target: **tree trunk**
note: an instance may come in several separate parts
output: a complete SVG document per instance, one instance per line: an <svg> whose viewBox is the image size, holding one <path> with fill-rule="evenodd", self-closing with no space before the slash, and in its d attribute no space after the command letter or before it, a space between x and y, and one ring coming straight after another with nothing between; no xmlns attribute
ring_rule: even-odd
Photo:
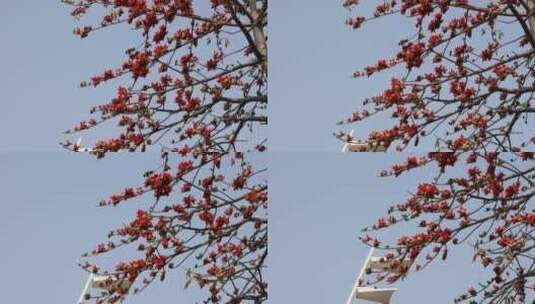
<svg viewBox="0 0 535 304"><path fill-rule="evenodd" d="M261 16L258 12L257 4L257 0L249 0L250 14L253 20L254 25L253 30L253 35L257 49L264 58L265 60L267 57L267 44L265 35L263 31L263 25L265 16Z"/></svg>
<svg viewBox="0 0 535 304"><path fill-rule="evenodd" d="M527 2L529 10L529 21L530 33L533 38L534 41L535 39L535 0L527 0Z"/></svg>

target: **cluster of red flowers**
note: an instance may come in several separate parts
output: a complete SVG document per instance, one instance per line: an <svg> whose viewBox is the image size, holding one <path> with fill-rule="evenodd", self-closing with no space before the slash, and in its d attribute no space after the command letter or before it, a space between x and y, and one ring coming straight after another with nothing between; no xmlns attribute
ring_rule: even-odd
<svg viewBox="0 0 535 304"><path fill-rule="evenodd" d="M410 69L414 67L420 67L423 62L423 58L422 57L426 49L424 42L414 43L409 43L403 46L401 52L397 56L398 59L402 59L406 64L407 68Z"/></svg>
<svg viewBox="0 0 535 304"><path fill-rule="evenodd" d="M238 176L233 180L232 185L235 190L238 189L243 189L248 179L254 172L253 173L253 168L249 166L250 167L245 167L239 176Z"/></svg>
<svg viewBox="0 0 535 304"><path fill-rule="evenodd" d="M152 174L147 177L145 181L145 186L150 188L154 192L154 196L158 199L163 196L167 196L171 193L172 189L172 184L175 179L176 178L167 172L163 172L158 174Z"/></svg>
<svg viewBox="0 0 535 304"><path fill-rule="evenodd" d="M115 194L110 197L109 201L103 201L99 204L102 206L108 205L109 204L116 205L123 201L130 199L143 194L145 189L139 188L136 191L134 188L128 187L120 194Z"/></svg>

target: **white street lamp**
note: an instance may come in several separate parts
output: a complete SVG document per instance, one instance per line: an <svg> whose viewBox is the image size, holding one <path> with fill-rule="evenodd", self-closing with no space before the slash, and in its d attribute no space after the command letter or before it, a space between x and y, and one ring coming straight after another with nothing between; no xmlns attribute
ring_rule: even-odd
<svg viewBox="0 0 535 304"><path fill-rule="evenodd" d="M391 298L394 292L397 291L397 288L378 288L374 286L360 286L361 280L365 273L366 269L370 269L379 271L383 271L387 270L394 273L396 269L392 269L391 265L384 258L372 256L375 248L372 247L358 276L346 304L352 304L355 299L360 299L385 304L390 304Z"/></svg>
<svg viewBox="0 0 535 304"><path fill-rule="evenodd" d="M85 285L77 304L84 304L87 295L88 295L91 288L103 290L107 291L110 295L114 291L121 290L128 291L132 284L128 279L120 279L115 276L109 275L98 275L91 273Z"/></svg>

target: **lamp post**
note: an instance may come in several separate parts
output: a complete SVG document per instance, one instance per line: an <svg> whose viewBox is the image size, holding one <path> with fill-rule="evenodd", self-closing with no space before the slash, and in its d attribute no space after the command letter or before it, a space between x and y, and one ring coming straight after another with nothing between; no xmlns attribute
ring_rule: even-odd
<svg viewBox="0 0 535 304"><path fill-rule="evenodd" d="M397 288L378 288L374 286L360 286L360 283L365 273L366 269L369 269L382 271L386 270L395 271L395 269L391 269L390 265L384 258L373 256L374 249L372 246L355 282L352 290L346 304L352 304L355 299L359 299L366 300L378 303L387 304L391 304L391 298L394 292L397 291Z"/></svg>

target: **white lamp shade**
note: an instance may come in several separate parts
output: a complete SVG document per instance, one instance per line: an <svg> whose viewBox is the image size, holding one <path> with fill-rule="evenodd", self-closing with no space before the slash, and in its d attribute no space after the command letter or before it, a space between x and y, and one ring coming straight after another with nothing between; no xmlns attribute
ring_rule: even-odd
<svg viewBox="0 0 535 304"><path fill-rule="evenodd" d="M384 288L364 287L358 287L357 289L356 298L359 299L385 304L389 304L393 293L398 289L394 288Z"/></svg>
<svg viewBox="0 0 535 304"><path fill-rule="evenodd" d="M398 290L395 288L380 288L373 286L362 286L363 281L362 279L366 272L370 270L380 272L390 272L394 273L400 270L405 270L406 266L410 266L409 263L404 261L402 265L394 265L398 267L393 267L393 261L388 261L386 258L373 256L374 247L371 247L369 252L357 278L346 304L352 304L357 299L369 301L384 304L390 304L394 292Z"/></svg>

